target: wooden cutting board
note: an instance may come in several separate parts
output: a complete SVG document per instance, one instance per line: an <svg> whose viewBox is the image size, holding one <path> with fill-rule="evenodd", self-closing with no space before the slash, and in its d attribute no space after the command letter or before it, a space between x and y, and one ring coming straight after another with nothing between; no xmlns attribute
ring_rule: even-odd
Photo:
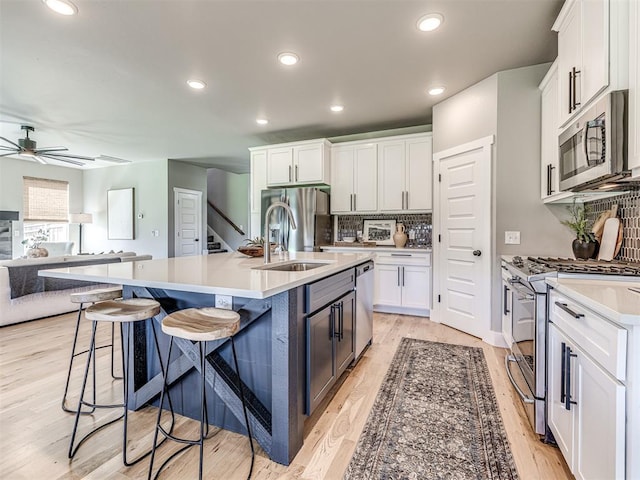
<svg viewBox="0 0 640 480"><path fill-rule="evenodd" d="M616 248L621 227L621 223L619 218L616 217L612 218L608 218L605 222L598 256L598 260L612 261L616 253Z"/></svg>

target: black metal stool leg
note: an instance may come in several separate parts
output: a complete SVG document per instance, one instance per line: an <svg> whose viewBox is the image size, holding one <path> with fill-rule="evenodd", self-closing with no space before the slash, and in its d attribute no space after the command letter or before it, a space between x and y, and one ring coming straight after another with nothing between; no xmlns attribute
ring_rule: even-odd
<svg viewBox="0 0 640 480"><path fill-rule="evenodd" d="M251 479L252 472L254 465L255 457L255 453L251 431L250 425L248 417L246 403L243 391L243 389L236 352L234 339L235 338L231 337L231 341L232 351L236 372L238 380L238 386L240 397L242 403L245 421L246 428L250 443L251 453L251 461L250 470L247 479Z"/></svg>
<svg viewBox="0 0 640 480"><path fill-rule="evenodd" d="M63 411L71 413L76 413L76 410L67 407L67 397L73 365L75 357L88 352L88 350L76 353L76 349L82 312L83 303L80 303L76 323L75 330L69 363L68 372L61 404L61 407ZM92 409L83 411L82 414L90 414L94 412L96 408L90 408ZM94 388L93 389L94 395L92 400L95 404L95 378L94 376L93 381Z"/></svg>

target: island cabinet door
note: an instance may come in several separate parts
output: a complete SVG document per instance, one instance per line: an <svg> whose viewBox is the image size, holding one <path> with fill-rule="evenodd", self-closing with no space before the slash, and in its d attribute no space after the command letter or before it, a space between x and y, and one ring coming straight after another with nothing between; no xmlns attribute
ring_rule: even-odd
<svg viewBox="0 0 640 480"><path fill-rule="evenodd" d="M337 378L344 372L354 359L354 339L355 301L355 293L351 292L341 299L337 304L337 312L334 308L334 321L336 322L335 335L336 352Z"/></svg>
<svg viewBox="0 0 640 480"><path fill-rule="evenodd" d="M334 362L334 337L336 333L337 319L335 319L337 310L334 306L330 305L306 319L307 356L306 361L306 414L310 415L316 407L322 400L333 384L336 377L336 370Z"/></svg>

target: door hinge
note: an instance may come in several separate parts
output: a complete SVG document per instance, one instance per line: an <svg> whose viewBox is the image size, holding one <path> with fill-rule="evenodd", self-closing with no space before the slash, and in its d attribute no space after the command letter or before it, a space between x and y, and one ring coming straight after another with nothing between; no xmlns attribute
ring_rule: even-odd
<svg viewBox="0 0 640 480"><path fill-rule="evenodd" d="M440 183L442 179L441 174L438 174L438 180Z"/></svg>
<svg viewBox="0 0 640 480"><path fill-rule="evenodd" d="M441 295L438 295L438 303L441 303Z"/></svg>

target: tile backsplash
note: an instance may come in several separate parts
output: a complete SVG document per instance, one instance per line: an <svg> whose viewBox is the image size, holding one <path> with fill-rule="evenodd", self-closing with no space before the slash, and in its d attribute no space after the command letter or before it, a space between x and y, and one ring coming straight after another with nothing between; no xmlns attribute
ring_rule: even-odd
<svg viewBox="0 0 640 480"><path fill-rule="evenodd" d="M590 217L594 220L603 212L611 209L616 203L618 206L618 215L623 225L623 242L619 253L615 260L634 262L640 262L640 189L636 189L619 196L587 202L586 204L591 208Z"/></svg>
<svg viewBox="0 0 640 480"><path fill-rule="evenodd" d="M414 246L418 241L425 246L431 246L431 237L432 213L426 213L424 214L404 214L392 215L388 214L366 215L341 215L337 216L336 240L341 241L343 236L356 236L358 231L363 231L363 224L364 220L396 220L396 222L404 224L407 235L411 229L416 233L416 239L408 242L408 246Z"/></svg>

